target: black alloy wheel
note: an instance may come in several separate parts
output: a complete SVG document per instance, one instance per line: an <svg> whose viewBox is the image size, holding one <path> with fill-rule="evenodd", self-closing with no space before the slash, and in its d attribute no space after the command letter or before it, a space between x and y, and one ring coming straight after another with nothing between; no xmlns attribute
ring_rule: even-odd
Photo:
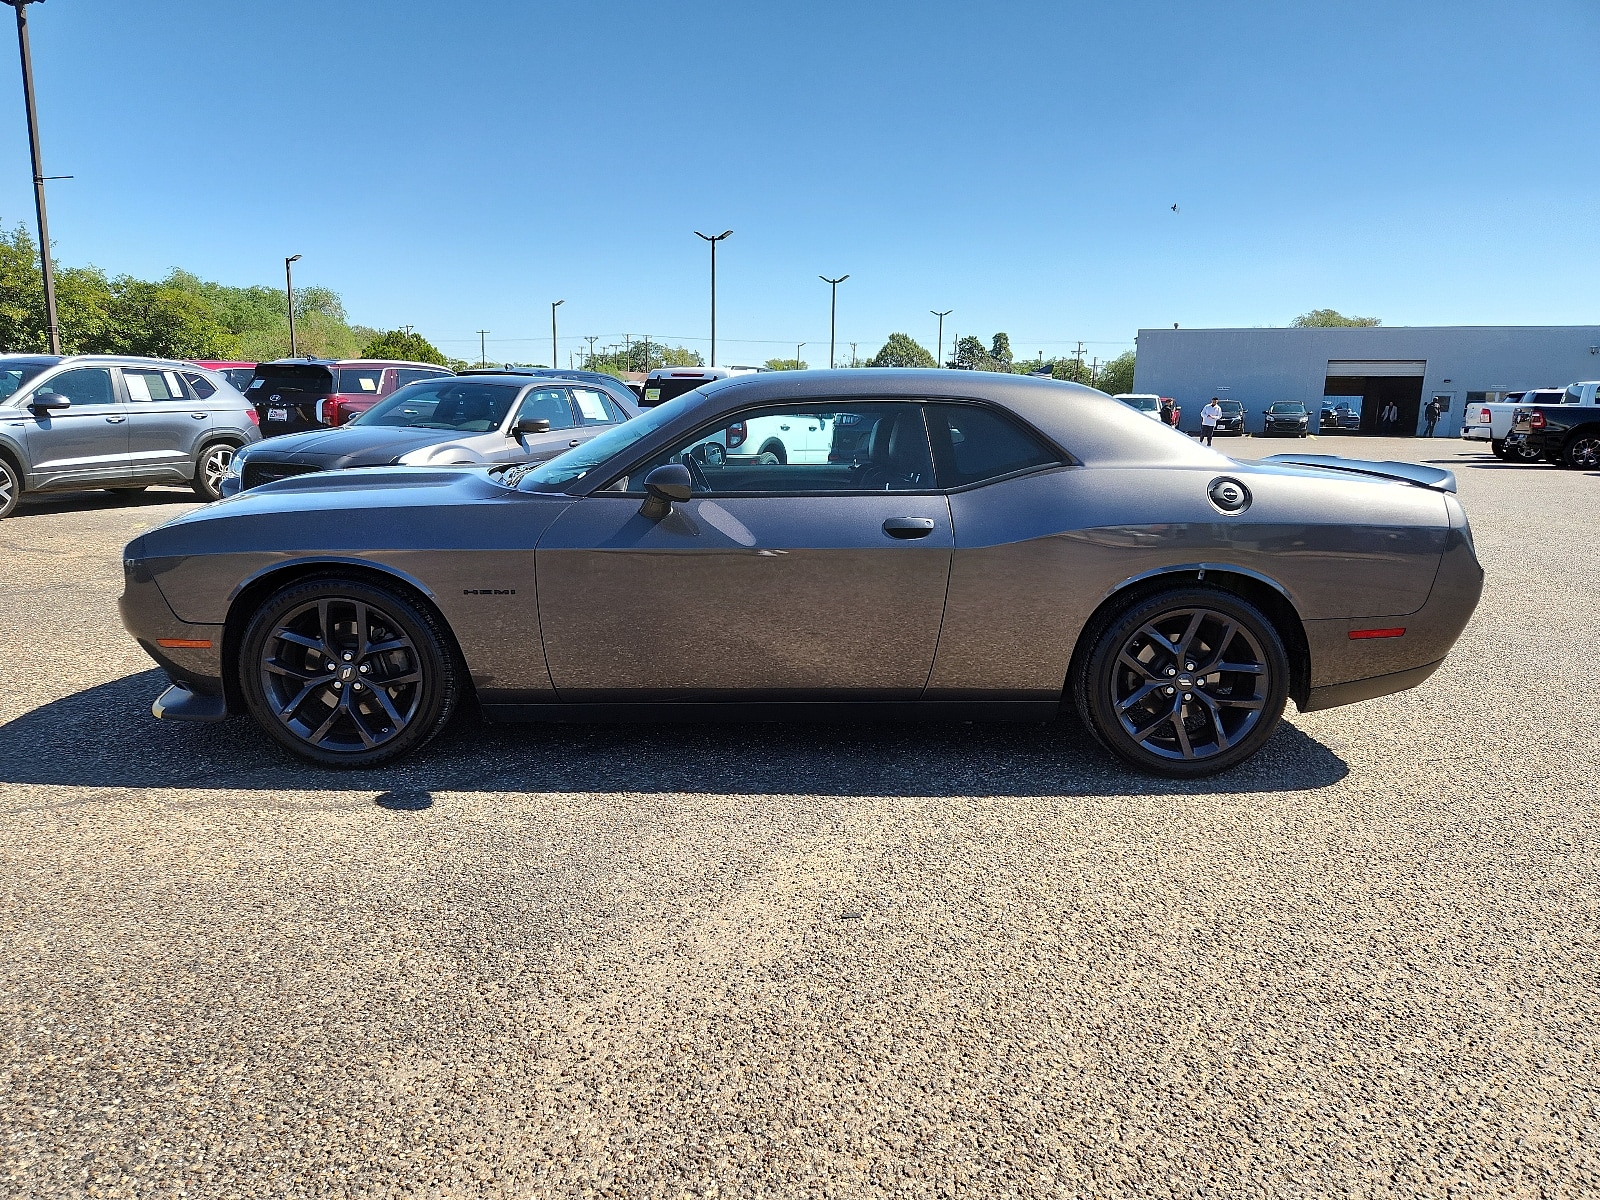
<svg viewBox="0 0 1600 1200"><path fill-rule="evenodd" d="M14 512L23 492L23 485L20 473L5 456L0 456L0 519L10 516Z"/></svg>
<svg viewBox="0 0 1600 1200"><path fill-rule="evenodd" d="M1230 593L1196 586L1162 593L1137 603L1101 625L1072 688L1079 713L1099 741L1122 760L1145 770L1174 777L1197 777L1223 771L1253 756L1274 732L1287 699L1290 666L1282 641L1271 622L1254 606Z"/></svg>
<svg viewBox="0 0 1600 1200"><path fill-rule="evenodd" d="M229 442L216 442L208 444L203 450L197 462L192 484L193 490L205 501L210 502L221 498L221 483L239 447Z"/></svg>
<svg viewBox="0 0 1600 1200"><path fill-rule="evenodd" d="M243 641L238 673L251 714L270 735L303 758L327 765L369 766L393 759L424 744L444 727L453 711L459 687L456 659L436 618L419 605L395 592L352 579L318 578L283 589L265 603L250 622Z"/></svg>
<svg viewBox="0 0 1600 1200"><path fill-rule="evenodd" d="M1600 434L1583 431L1568 441L1563 451L1563 462L1568 468L1578 470L1592 470L1600 468Z"/></svg>

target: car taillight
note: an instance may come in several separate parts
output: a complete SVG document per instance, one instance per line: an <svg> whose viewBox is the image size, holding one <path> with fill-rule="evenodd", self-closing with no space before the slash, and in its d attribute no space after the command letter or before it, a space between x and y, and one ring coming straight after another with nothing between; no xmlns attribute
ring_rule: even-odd
<svg viewBox="0 0 1600 1200"><path fill-rule="evenodd" d="M330 426L337 426L343 423L346 416L340 401L336 399L328 399L324 405L324 422Z"/></svg>
<svg viewBox="0 0 1600 1200"><path fill-rule="evenodd" d="M726 444L729 449L735 448L743 444L747 436L747 425L742 421L731 424L726 430Z"/></svg>
<svg viewBox="0 0 1600 1200"><path fill-rule="evenodd" d="M1489 409L1485 408L1480 410L1479 424L1492 424L1492 416Z"/></svg>
<svg viewBox="0 0 1600 1200"><path fill-rule="evenodd" d="M1541 411L1534 410L1529 414L1528 423L1530 430L1535 431L1540 431L1544 429L1547 423L1545 415Z"/></svg>
<svg viewBox="0 0 1600 1200"><path fill-rule="evenodd" d="M259 414L253 406L246 408L246 414L251 423L259 427L260 421Z"/></svg>

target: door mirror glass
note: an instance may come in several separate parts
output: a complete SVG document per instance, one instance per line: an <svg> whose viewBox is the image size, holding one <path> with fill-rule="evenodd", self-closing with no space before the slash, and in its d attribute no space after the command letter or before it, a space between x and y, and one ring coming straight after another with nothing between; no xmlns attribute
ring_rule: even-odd
<svg viewBox="0 0 1600 1200"><path fill-rule="evenodd" d="M518 435L549 433L552 424L549 419L523 415L519 417L513 431Z"/></svg>

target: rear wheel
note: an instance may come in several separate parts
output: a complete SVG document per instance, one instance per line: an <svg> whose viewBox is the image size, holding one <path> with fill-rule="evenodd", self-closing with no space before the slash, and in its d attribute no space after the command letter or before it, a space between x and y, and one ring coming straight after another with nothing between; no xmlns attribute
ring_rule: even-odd
<svg viewBox="0 0 1600 1200"><path fill-rule="evenodd" d="M1506 460L1508 456L1503 439L1493 439L1491 442L1491 450L1494 456L1502 460Z"/></svg>
<svg viewBox="0 0 1600 1200"><path fill-rule="evenodd" d="M245 630L238 673L250 712L266 732L297 755L325 765L369 766L390 760L420 747L444 728L454 709L460 687L456 659L436 618L409 599L387 589L350 579L318 578L280 590L259 609Z"/></svg>
<svg viewBox="0 0 1600 1200"><path fill-rule="evenodd" d="M763 446L757 457L764 465L786 465L787 461L786 447L781 441L771 440Z"/></svg>
<svg viewBox="0 0 1600 1200"><path fill-rule="evenodd" d="M1100 624L1072 686L1073 698L1086 725L1106 748L1130 765L1171 777L1197 777L1226 770L1253 756L1271 736L1281 716L1288 694L1289 662L1281 639L1270 621L1255 607L1231 593L1198 587L1171 590L1138 602Z"/></svg>
<svg viewBox="0 0 1600 1200"><path fill-rule="evenodd" d="M14 512L23 492L23 486L21 474L15 466L5 457L0 454L0 519L10 516Z"/></svg>
<svg viewBox="0 0 1600 1200"><path fill-rule="evenodd" d="M1563 451L1563 464L1571 469L1588 470L1600 468L1600 433L1583 431L1568 441Z"/></svg>
<svg viewBox="0 0 1600 1200"><path fill-rule="evenodd" d="M234 443L218 442L206 445L197 461L192 484L193 489L205 502L215 501L221 497L220 485L238 449Z"/></svg>

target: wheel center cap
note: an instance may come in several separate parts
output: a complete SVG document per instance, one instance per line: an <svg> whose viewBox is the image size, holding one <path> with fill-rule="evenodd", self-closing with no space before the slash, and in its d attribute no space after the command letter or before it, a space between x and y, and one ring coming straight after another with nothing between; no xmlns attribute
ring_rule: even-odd
<svg viewBox="0 0 1600 1200"><path fill-rule="evenodd" d="M1188 688L1192 686L1192 680L1190 676L1185 674L1177 677L1177 682L1180 687Z"/></svg>
<svg viewBox="0 0 1600 1200"><path fill-rule="evenodd" d="M343 682L350 682L354 677L356 673L354 666L346 664L338 671L338 678Z"/></svg>

